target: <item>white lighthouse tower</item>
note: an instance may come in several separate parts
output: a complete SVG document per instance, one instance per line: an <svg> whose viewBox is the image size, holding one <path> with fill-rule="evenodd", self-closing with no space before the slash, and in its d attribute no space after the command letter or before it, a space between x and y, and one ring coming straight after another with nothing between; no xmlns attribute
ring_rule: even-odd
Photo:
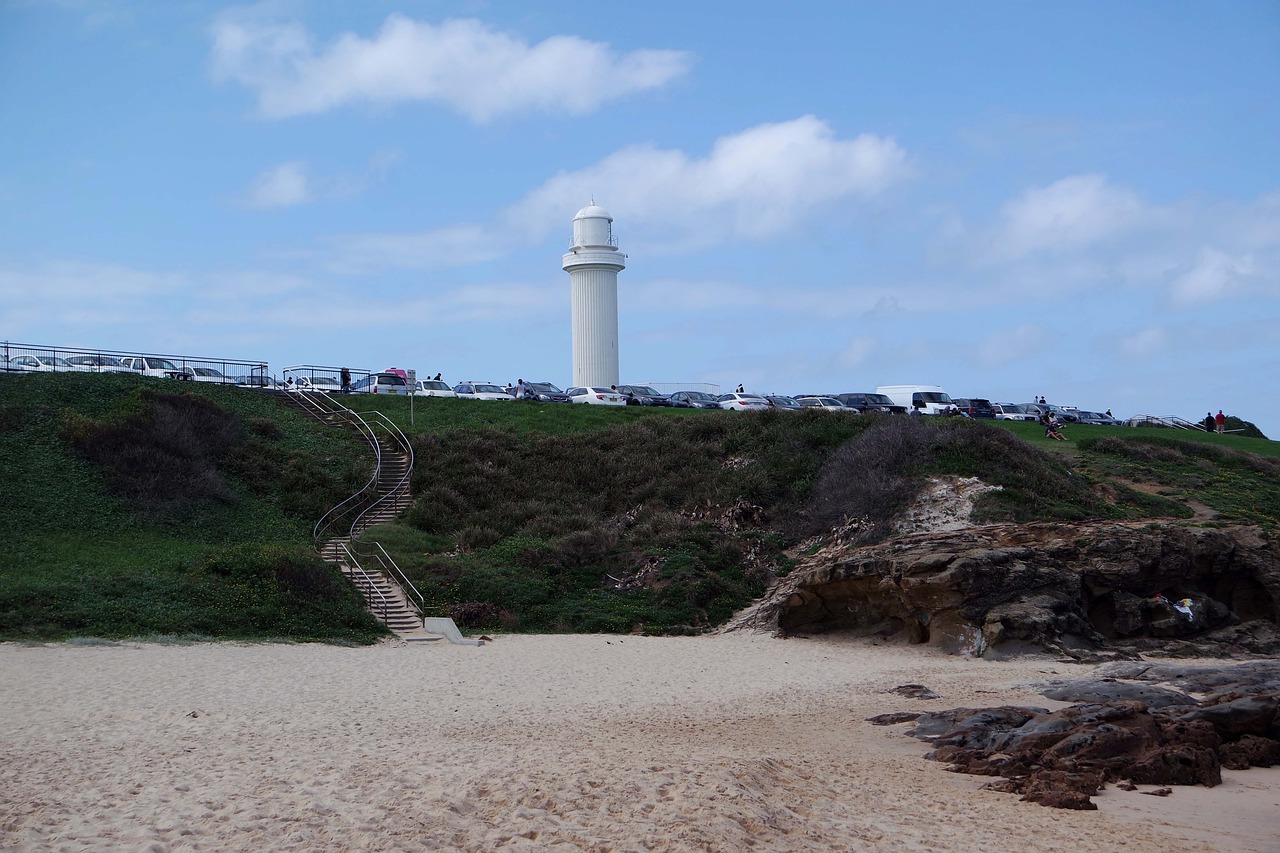
<svg viewBox="0 0 1280 853"><path fill-rule="evenodd" d="M625 255L618 251L617 242L611 231L612 218L606 210L593 204L577 212L573 221L573 236L568 253L564 254L562 268L571 275L572 317L573 385L611 387L619 382L617 274L625 267Z"/></svg>

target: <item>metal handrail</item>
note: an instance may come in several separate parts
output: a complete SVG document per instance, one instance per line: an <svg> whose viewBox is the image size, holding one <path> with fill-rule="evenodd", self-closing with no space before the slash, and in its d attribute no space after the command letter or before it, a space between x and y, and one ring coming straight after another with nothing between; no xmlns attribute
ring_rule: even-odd
<svg viewBox="0 0 1280 853"><path fill-rule="evenodd" d="M346 556L350 566L366 581L368 588L376 592L381 605L382 622L387 625L389 618L390 602L374 580L364 569L355 555L346 543L338 542L340 549Z"/></svg>
<svg viewBox="0 0 1280 853"><path fill-rule="evenodd" d="M425 598L412 582L406 576L395 561L386 551L380 543L374 541L373 545L376 551L371 551L370 555L378 559L384 571L390 571L398 578L402 588L407 588L417 600L416 604L410 597L408 603L417 609L419 617L426 614Z"/></svg>
<svg viewBox="0 0 1280 853"><path fill-rule="evenodd" d="M1128 421L1148 422L1171 428L1188 430L1207 431L1203 424L1190 421L1175 415L1160 416L1148 414L1133 415Z"/></svg>
<svg viewBox="0 0 1280 853"><path fill-rule="evenodd" d="M363 520L385 501L406 492L413 468L414 458L412 444L396 424L383 413L376 411L356 412L323 392L294 391L295 396L301 405L320 418L340 417L360 432L375 452L375 469L369 481L357 492L330 510L317 523L313 531L313 540L318 550L321 546L321 539L340 521L358 511L348 527L347 542L341 543L342 549L354 559L356 554L377 560L383 572L413 594L405 593L406 603L422 616L426 612L425 598L381 544L362 542L359 538ZM406 466L403 474L389 489L381 490L383 469L383 449L377 430L385 432L389 438L406 456ZM376 499L369 501L371 495L377 495ZM371 416L368 421L363 415Z"/></svg>

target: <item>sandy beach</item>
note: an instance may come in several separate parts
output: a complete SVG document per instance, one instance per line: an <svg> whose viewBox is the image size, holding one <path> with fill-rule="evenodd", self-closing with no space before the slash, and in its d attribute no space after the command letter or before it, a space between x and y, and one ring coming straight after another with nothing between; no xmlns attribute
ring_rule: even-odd
<svg viewBox="0 0 1280 853"><path fill-rule="evenodd" d="M313 645L0 645L0 849L20 851L309 851L314 850L831 851L1276 851L1280 839L1280 768L1230 772L1217 788L1177 788L1165 799L1108 787L1094 812L1055 811L981 789L985 779L955 774L923 758L928 746L902 734L906 726L874 727L864 718L889 711L1023 703L1059 708L1027 685L1054 675L1082 675L1089 669L1044 657L997 662L956 658L922 647L872 645L866 640L780 640L758 635L673 638L503 635L481 648L393 643L359 649ZM943 697L930 703L885 692L907 682L928 685Z"/></svg>

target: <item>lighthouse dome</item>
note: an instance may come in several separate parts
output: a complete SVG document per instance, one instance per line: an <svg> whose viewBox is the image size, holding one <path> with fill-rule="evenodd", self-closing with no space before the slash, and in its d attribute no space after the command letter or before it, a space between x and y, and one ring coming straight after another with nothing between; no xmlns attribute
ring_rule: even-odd
<svg viewBox="0 0 1280 853"><path fill-rule="evenodd" d="M616 242L611 231L612 216L603 208L593 204L578 211L573 220L574 233L572 246L616 249Z"/></svg>

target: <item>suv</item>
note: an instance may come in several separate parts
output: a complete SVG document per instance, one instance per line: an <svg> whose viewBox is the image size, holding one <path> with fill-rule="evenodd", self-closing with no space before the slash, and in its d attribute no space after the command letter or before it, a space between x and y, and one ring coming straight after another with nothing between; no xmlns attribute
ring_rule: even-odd
<svg viewBox="0 0 1280 853"><path fill-rule="evenodd" d="M120 358L120 363L125 367L148 376L182 379L190 381L193 377L193 373L186 368L180 368L168 359L152 356L128 356Z"/></svg>
<svg viewBox="0 0 1280 853"><path fill-rule="evenodd" d="M992 419L996 418L996 413L990 401L983 398L953 398L953 403L960 409L961 413L971 418Z"/></svg>
<svg viewBox="0 0 1280 853"><path fill-rule="evenodd" d="M886 412L898 414L906 413L906 407L895 404L887 395L874 393L843 393L834 396L846 406L856 410L861 413L876 412Z"/></svg>
<svg viewBox="0 0 1280 853"><path fill-rule="evenodd" d="M548 382L526 381L524 385L524 399L540 402L557 402L568 403L572 402L571 398L561 389L553 383ZM516 388L512 387L506 390L514 396Z"/></svg>
<svg viewBox="0 0 1280 853"><path fill-rule="evenodd" d="M656 406L672 406L669 398L661 394L651 387L643 385L616 385L618 393L624 397L627 405Z"/></svg>

